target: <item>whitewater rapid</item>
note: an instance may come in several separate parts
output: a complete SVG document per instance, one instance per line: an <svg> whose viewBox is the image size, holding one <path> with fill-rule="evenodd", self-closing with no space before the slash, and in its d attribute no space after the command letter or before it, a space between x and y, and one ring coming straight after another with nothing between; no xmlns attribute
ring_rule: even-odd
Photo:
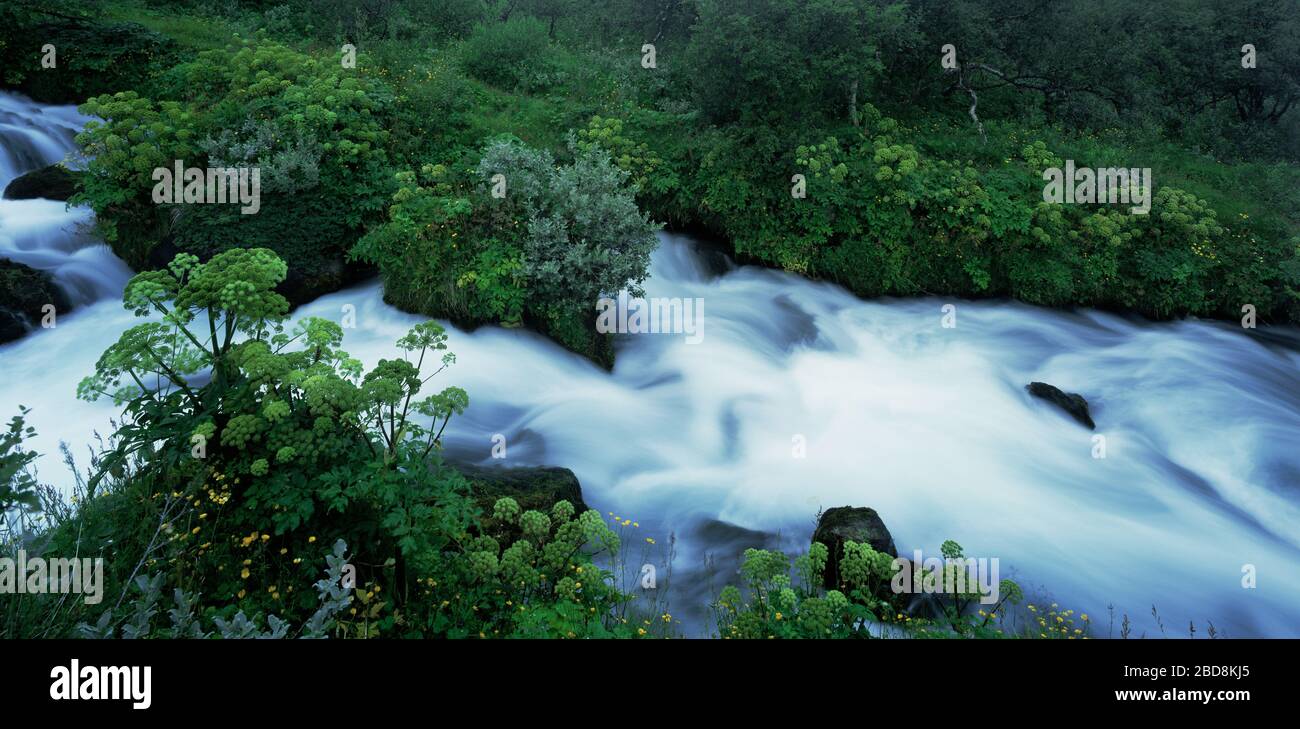
<svg viewBox="0 0 1300 729"><path fill-rule="evenodd" d="M722 266L688 237L662 234L646 287L648 296L703 299L703 341L692 345L681 335L625 335L617 341L617 364L610 373L532 333L488 326L469 333L447 325L457 363L429 385L458 385L470 392L471 408L449 427L448 453L457 458L502 465L555 464L575 470L589 505L639 523L626 529L633 560L664 564L669 532L677 537L670 607L699 629L707 596L733 577L735 553L749 545L804 550L819 508L869 505L881 514L901 552L936 555L943 540L954 539L973 557L999 558L1002 577L1016 578L1029 593L1090 615L1104 638L1108 605L1131 617L1139 634L1159 635L1153 605L1169 635L1186 636L1189 621L1236 636L1300 636L1300 336L1293 328L1252 335L1226 324L1191 321L1153 324L1090 311L1061 313L1012 303L927 299L862 301L836 286L754 267ZM87 211L0 203L0 256L27 255L84 298L57 326L0 348L0 416L6 419L22 404L32 407L43 480L68 485L57 444L66 441L82 463L94 430L107 434L114 407L75 401L75 385L132 319L115 297L129 272L81 229ZM319 298L294 313L349 321L344 348L370 365L394 354L393 342L420 318L384 305L377 281ZM1023 391L1035 379L1087 397L1098 429L1091 432ZM4 168L5 179L69 151L52 150ZM943 327L944 305L956 305L956 327ZM1241 586L1247 568L1256 574L1257 588ZM1105 437L1105 458L1097 458L1097 435ZM89 271L74 265L79 256L95 262ZM491 455L504 436L506 459ZM0 96L7 113L16 97Z"/></svg>
<svg viewBox="0 0 1300 729"><path fill-rule="evenodd" d="M64 202L44 199L18 200L2 199L0 203L0 256L51 274L75 307L119 296L132 271L103 244L92 236L93 213L86 205L68 209ZM73 136L90 118L81 114L72 106L44 106L12 94L0 93L0 190L20 174L60 161L77 170L82 166Z"/></svg>

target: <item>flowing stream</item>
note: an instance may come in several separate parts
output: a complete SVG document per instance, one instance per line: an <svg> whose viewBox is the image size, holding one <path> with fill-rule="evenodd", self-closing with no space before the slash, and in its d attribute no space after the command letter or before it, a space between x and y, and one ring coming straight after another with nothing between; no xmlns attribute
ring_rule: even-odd
<svg viewBox="0 0 1300 729"><path fill-rule="evenodd" d="M703 340L692 345L681 334L622 335L615 368L610 373L532 333L486 326L470 333L448 326L457 363L437 379L468 390L472 407L449 428L448 452L489 465L555 464L575 470L589 505L638 523L625 529L634 574L642 562L656 563L672 610L699 634L708 596L732 576L737 552L747 546L805 549L818 509L844 505L871 506L881 514L902 553L936 555L944 539L960 541L969 557L999 558L1000 576L1016 578L1032 596L1090 614L1097 635L1107 636L1108 606L1133 618L1136 634L1186 636L1189 621L1203 637L1208 623L1232 637L1300 635L1300 333L1288 327L1250 334L1230 325L1195 321L1154 324L1091 311L1061 312L1010 303L921 299L861 301L839 287L765 269L732 266L688 237L663 234L646 287L648 296L703 299ZM42 480L66 486L71 480L57 453L66 441L83 464L94 431L107 434L114 407L75 400L75 385L132 320L118 299L130 271L88 233L91 212L53 201L0 201L0 255L51 272L77 305L52 328L0 347L0 418L31 406ZM86 120L69 107L48 107L0 93L0 188L20 173L62 159L74 150L70 135ZM345 349L369 364L394 353L393 342L419 319L382 303L380 284L372 282L320 298L294 313L342 320L355 310L356 327L346 330ZM1087 397L1098 429L1090 432L1022 388L1037 379ZM670 532L676 536L672 581L664 573ZM941 326L945 303L957 304L957 327ZM506 459L490 456L497 434L505 437ZM1243 570L1255 574L1257 587L1243 588ZM1105 458L1098 458L1096 435L1105 436Z"/></svg>

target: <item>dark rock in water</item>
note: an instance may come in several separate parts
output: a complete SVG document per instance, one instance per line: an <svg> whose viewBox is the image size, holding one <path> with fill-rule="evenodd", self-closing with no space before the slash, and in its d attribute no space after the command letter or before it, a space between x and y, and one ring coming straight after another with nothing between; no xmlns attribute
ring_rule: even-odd
<svg viewBox="0 0 1300 729"><path fill-rule="evenodd" d="M0 308L0 344L16 340L24 336L27 330L27 326L24 320L19 316L5 309Z"/></svg>
<svg viewBox="0 0 1300 729"><path fill-rule="evenodd" d="M369 274L373 275L374 271L358 264L349 264L341 255L331 256L323 255L309 265L303 265L301 260L294 261L299 265L291 265L287 273L286 279L277 287L277 291L287 299L293 308L314 300L319 297L342 289L365 278Z"/></svg>
<svg viewBox="0 0 1300 729"><path fill-rule="evenodd" d="M1040 382L1033 382L1026 386L1026 390L1033 396L1042 399L1055 405L1063 410L1077 421L1090 429L1095 429L1095 424L1090 415L1088 403L1083 397L1077 394L1067 393L1052 385Z"/></svg>
<svg viewBox="0 0 1300 729"><path fill-rule="evenodd" d="M10 182L3 192L3 199L23 200L39 198L62 201L68 200L76 191L78 182L75 173L60 165L55 164L23 174Z"/></svg>
<svg viewBox="0 0 1300 729"><path fill-rule="evenodd" d="M135 268L167 266L177 252L192 254L202 262L234 247L269 248L286 263L286 278L275 289L296 307L375 275L378 271L369 265L348 261L348 252L365 231L363 227L351 225L338 211L352 202L322 185L293 193L262 190L260 194L260 211L256 214L242 214L242 204L172 206L166 225L158 227L152 240L147 232L136 242L124 241L120 235L113 251Z"/></svg>
<svg viewBox="0 0 1300 729"><path fill-rule="evenodd" d="M935 621L943 621L946 617L946 607L943 602L945 596L941 594L932 594L920 592L909 595L905 595L898 597L904 604L903 612L913 618Z"/></svg>
<svg viewBox="0 0 1300 729"><path fill-rule="evenodd" d="M489 514L498 498L510 497L516 500L523 511L532 510L548 512L555 503L565 499L574 505L576 514L580 514L589 509L582 499L581 486L576 476L570 469L559 467L495 467L453 463L452 467L463 475L471 484L471 498Z"/></svg>
<svg viewBox="0 0 1300 729"><path fill-rule="evenodd" d="M288 268L285 280L276 287L276 291L286 298L292 309L321 297L361 281L375 273L374 269L365 265L348 263L339 256L321 254L307 263L300 259L289 258L277 251L284 258ZM204 262L222 250L183 248L177 245L175 236L168 235L150 248L142 267L147 270L165 269L178 253L192 253Z"/></svg>
<svg viewBox="0 0 1300 729"><path fill-rule="evenodd" d="M822 513L812 537L812 542L819 542L827 546L829 554L824 576L824 584L827 589L839 589L839 563L843 556L843 545L845 541L868 542L874 550L895 557L897 552L892 536L875 510L870 508L844 506L831 508Z"/></svg>
<svg viewBox="0 0 1300 729"><path fill-rule="evenodd" d="M0 259L0 343L16 340L25 335L30 328L38 325L45 314L45 305L54 305L56 313L63 314L71 309L70 303L63 291L56 286L49 274L7 259Z"/></svg>

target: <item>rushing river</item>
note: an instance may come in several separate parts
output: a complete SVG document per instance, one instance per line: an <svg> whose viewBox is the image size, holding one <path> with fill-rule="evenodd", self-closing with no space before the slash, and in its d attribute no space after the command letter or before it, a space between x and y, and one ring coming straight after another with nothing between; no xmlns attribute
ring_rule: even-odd
<svg viewBox="0 0 1300 729"><path fill-rule="evenodd" d="M839 287L754 267L721 266L688 238L665 234L652 262L647 295L703 299L703 340L692 345L681 335L626 335L619 340L616 368L609 373L531 333L486 327L470 333L448 327L458 362L438 379L467 389L472 405L452 426L447 449L456 457L506 465L555 464L574 469L590 505L640 523L627 531L635 564L645 547L661 570L670 531L677 536L670 606L698 633L707 596L730 578L736 552L748 545L804 549L820 508L854 504L877 508L903 553L936 554L945 538L960 541L969 556L999 558L1002 577L1014 577L1032 594L1090 614L1105 636L1108 604L1133 619L1138 634L1159 635L1153 605L1169 635L1186 636L1188 621L1235 636L1300 636L1300 336L1291 328L1250 335L1230 325L1192 321L1154 324L1089 311L1061 313L1012 303L921 300L861 301ZM75 400L75 385L132 319L117 297L131 272L88 234L89 211L39 200L0 202L0 255L52 272L78 306L55 326L0 348L0 418L29 405L43 480L68 484L57 446L66 441L83 464L94 431L105 433L114 408ZM0 94L0 183L73 152L71 133L85 120L69 107L46 107ZM294 313L340 319L355 307L356 327L346 330L345 349L368 363L393 354L393 342L419 319L383 304L378 282L322 297ZM1022 389L1036 379L1088 398L1098 431L1086 430ZM956 303L956 328L941 326L945 303ZM505 437L506 459L490 458L496 434ZM1256 589L1241 586L1247 566L1258 576ZM1105 436L1105 457L1098 459L1094 435Z"/></svg>

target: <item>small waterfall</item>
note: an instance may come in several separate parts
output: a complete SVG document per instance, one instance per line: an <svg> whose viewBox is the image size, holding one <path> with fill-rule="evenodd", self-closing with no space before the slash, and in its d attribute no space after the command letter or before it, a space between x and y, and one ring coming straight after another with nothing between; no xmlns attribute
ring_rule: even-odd
<svg viewBox="0 0 1300 729"><path fill-rule="evenodd" d="M5 184L23 173L60 161L78 151L73 138L90 118L79 113L74 106L51 106L41 105L15 94L0 91L0 179Z"/></svg>
<svg viewBox="0 0 1300 729"><path fill-rule="evenodd" d="M100 300L119 296L131 272L103 243L92 237L93 212L83 205L71 209L62 201L36 200L0 200L0 256L51 274L74 306L83 306ZM0 92L0 191L21 174L61 161L73 169L81 166L74 140L75 134L90 117L79 114L73 106L54 107L38 105L22 97Z"/></svg>

